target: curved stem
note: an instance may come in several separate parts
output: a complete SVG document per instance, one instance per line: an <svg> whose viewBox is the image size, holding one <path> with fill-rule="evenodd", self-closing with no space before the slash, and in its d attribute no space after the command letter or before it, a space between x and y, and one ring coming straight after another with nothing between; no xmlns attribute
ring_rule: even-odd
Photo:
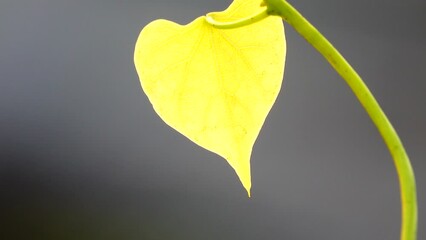
<svg viewBox="0 0 426 240"><path fill-rule="evenodd" d="M282 17L288 23L325 57L332 66L348 84L378 129L384 140L393 158L398 174L400 186L402 209L402 219L401 240L415 240L417 233L417 203L415 179L411 164L400 139L393 127L370 91L360 77L350 65L325 37L313 26L294 8L286 0L264 0L268 8L268 14L275 15Z"/></svg>
<svg viewBox="0 0 426 240"><path fill-rule="evenodd" d="M210 13L206 15L206 21L213 26L220 29L232 29L249 25L259 21L269 16L267 7L266 9L265 7L264 9L253 15L245 18L239 19L235 21L229 22L219 22L215 20L212 16L214 13Z"/></svg>

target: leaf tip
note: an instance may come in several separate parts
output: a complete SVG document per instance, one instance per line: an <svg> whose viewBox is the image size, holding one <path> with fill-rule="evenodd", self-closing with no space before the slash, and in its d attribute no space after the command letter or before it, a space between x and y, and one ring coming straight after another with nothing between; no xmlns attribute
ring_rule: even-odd
<svg viewBox="0 0 426 240"><path fill-rule="evenodd" d="M245 189L247 192L249 199L251 196L251 180L250 178L248 179L241 179L242 184Z"/></svg>

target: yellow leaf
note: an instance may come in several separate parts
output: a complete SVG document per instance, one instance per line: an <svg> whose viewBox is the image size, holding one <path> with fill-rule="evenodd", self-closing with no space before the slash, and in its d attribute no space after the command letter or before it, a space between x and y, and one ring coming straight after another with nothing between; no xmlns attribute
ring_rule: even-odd
<svg viewBox="0 0 426 240"><path fill-rule="evenodd" d="M251 181L250 168L250 158L253 145L268 114L280 90L283 74L286 50L282 20L278 17L269 17L259 22L239 28L226 30L217 29L209 24L203 16L184 26L165 20L156 20L147 25L142 31L136 43L134 61L142 87L159 116L170 126L197 144L225 158L234 169L250 196ZM249 16L259 11L262 0L235 0L227 10L210 15L217 21L234 21L240 18Z"/></svg>

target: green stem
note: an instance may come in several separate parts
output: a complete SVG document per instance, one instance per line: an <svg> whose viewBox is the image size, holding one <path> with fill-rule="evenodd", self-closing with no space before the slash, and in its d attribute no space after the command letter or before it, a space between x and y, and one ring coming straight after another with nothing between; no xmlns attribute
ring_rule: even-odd
<svg viewBox="0 0 426 240"><path fill-rule="evenodd" d="M286 0L264 0L268 8L269 15L275 15L279 16L288 23L325 57L332 66L341 76L345 80L369 115L381 134L393 158L398 174L400 185L402 213L401 240L415 240L417 233L417 203L415 179L411 164L400 139L395 130L370 91L360 77L350 65L325 37L313 26L294 8Z"/></svg>

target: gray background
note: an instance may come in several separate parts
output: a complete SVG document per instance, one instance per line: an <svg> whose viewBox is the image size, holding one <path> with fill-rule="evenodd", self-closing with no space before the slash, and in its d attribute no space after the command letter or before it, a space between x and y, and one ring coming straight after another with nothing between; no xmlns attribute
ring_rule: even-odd
<svg viewBox="0 0 426 240"><path fill-rule="evenodd" d="M153 1L135 0L0 0L0 239L204 239L297 239L399 239L400 207L397 177L391 158L375 128L349 89L317 52L287 25L288 54L283 89L256 143L252 157L253 196L249 200L234 172L223 159L198 147L163 123L156 115L141 89L132 60L135 41L142 27L156 18L165 18L184 24L205 13L225 9L230 0L157 0ZM360 73L397 129L411 158L417 177L420 208L419 239L426 239L425 221L426 183L426 0L299 0L292 3L327 36Z"/></svg>

